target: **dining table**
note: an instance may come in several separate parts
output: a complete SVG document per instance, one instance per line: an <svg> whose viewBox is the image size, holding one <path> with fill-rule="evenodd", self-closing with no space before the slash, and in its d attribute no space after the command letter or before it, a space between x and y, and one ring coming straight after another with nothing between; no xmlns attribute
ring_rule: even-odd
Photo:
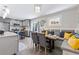
<svg viewBox="0 0 79 59"><path fill-rule="evenodd" d="M61 37L56 35L45 35L46 38L49 38L49 40L63 40L65 39Z"/></svg>
<svg viewBox="0 0 79 59"><path fill-rule="evenodd" d="M46 39L50 41L50 45L49 43L50 49L49 50L51 53L53 48L54 49L55 48L54 44L56 43L53 43L57 40L62 40L63 42L64 38L61 37L56 35L52 35L48 34L49 35L45 35Z"/></svg>

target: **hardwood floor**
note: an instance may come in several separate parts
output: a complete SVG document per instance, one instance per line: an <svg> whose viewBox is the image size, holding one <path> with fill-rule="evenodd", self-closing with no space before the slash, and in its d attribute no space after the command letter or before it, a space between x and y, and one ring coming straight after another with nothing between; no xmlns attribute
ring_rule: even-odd
<svg viewBox="0 0 79 59"><path fill-rule="evenodd" d="M42 51L39 53L38 49L34 51L33 47L33 43L31 38L27 37L25 39L21 40L19 40L19 53L18 51L17 55L44 55L44 51ZM61 55L62 54L62 50L57 48L58 49L54 49L51 53L47 52L48 55Z"/></svg>

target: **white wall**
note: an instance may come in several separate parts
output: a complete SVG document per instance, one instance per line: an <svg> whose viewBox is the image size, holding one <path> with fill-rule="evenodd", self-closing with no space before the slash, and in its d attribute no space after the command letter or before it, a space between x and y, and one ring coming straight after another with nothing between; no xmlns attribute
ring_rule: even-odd
<svg viewBox="0 0 79 59"><path fill-rule="evenodd" d="M45 26L48 28L53 28L55 27L50 27L48 24L50 19L53 19L57 17L60 17L61 27L59 28L70 29L75 29L77 26L79 22L79 7L78 6L65 10L52 14L51 14L37 18L32 20L33 23L35 20L42 20L43 19L47 21L45 22L47 22ZM55 28L57 28L56 26Z"/></svg>

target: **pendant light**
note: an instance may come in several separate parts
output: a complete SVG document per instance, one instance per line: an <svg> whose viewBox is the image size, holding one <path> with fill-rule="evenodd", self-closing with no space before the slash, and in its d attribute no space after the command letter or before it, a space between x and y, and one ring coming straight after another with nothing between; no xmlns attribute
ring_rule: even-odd
<svg viewBox="0 0 79 59"><path fill-rule="evenodd" d="M2 16L4 20L6 18L10 11L7 6L3 6L3 10L2 10L3 12L3 16Z"/></svg>
<svg viewBox="0 0 79 59"><path fill-rule="evenodd" d="M34 9L35 13L40 13L41 9L41 6L37 4L35 6L34 4Z"/></svg>

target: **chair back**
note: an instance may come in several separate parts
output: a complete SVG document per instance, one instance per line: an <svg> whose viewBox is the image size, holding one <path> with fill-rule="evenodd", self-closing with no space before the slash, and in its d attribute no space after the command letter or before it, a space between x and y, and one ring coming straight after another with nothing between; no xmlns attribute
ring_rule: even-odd
<svg viewBox="0 0 79 59"><path fill-rule="evenodd" d="M60 30L54 30L54 35L60 36Z"/></svg>
<svg viewBox="0 0 79 59"><path fill-rule="evenodd" d="M40 33L37 33L37 34L39 38L39 42L40 46L45 47L47 46L45 35Z"/></svg>
<svg viewBox="0 0 79 59"><path fill-rule="evenodd" d="M37 34L37 33L32 32L31 34L33 42L33 43L38 44L39 44L39 40Z"/></svg>

